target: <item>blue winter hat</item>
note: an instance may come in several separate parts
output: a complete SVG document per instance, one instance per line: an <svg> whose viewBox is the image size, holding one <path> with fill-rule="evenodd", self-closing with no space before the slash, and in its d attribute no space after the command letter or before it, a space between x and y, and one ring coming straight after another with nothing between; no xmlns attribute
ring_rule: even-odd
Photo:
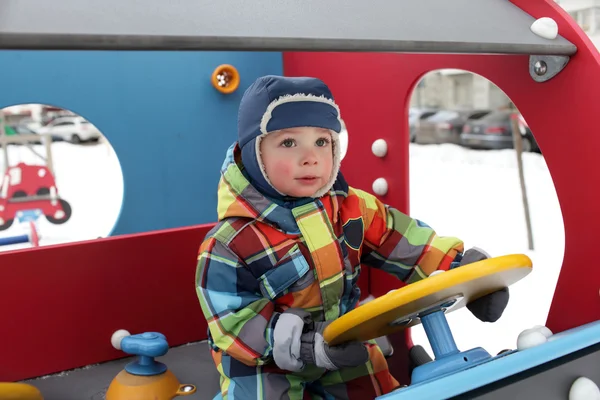
<svg viewBox="0 0 600 400"><path fill-rule="evenodd" d="M286 195L277 191L270 182L261 161L260 148L260 142L265 135L278 130L297 127L315 127L327 129L332 132L332 136L334 155L332 174L327 185L317 191L312 197L318 198L329 191L336 179L338 174L341 160L339 139L338 135L343 127L339 108L336 104L330 90L324 82L319 79L310 77L287 77L270 75L258 78L245 92L240 103L238 118L238 141L241 148L243 164L254 185L265 194L274 198L280 198Z"/></svg>

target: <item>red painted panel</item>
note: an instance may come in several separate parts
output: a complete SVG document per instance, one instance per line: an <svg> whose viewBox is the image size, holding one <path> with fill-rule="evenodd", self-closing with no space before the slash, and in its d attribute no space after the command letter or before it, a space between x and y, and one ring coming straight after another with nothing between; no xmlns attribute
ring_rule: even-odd
<svg viewBox="0 0 600 400"><path fill-rule="evenodd" d="M596 242L595 227L600 224L600 214L597 210L600 169L596 167L600 144L600 136L593 134L596 114L600 107L600 56L589 39L566 13L551 0L512 0L515 4L536 18L551 17L557 21L560 34L578 46L578 51L559 75L544 83L537 83L528 75L529 56L428 54L392 54L288 53L284 55L284 70L287 75L310 75L322 78L333 90L349 131L349 150L341 168L350 184L370 192L373 180L381 176L388 179L390 189L387 195L379 198L403 211L408 211L408 192L407 109L414 85L425 73L442 68L464 69L486 77L506 92L524 115L544 154L558 194L565 227L565 253L563 265L547 324L556 333L600 318L600 271L594 266ZM376 297L398 286L399 282L380 272L371 270L369 288ZM370 151L372 141L382 137L389 142L389 153L383 160L373 156ZM543 274L544 265L535 265L535 269Z"/></svg>
<svg viewBox="0 0 600 400"><path fill-rule="evenodd" d="M126 329L133 333L156 330L164 333L171 346L205 339L207 326L195 293L194 287L197 252L201 241L212 225L202 226L96 240L78 243L11 252L0 255L0 303L2 307L3 327L0 331L2 361L0 365L0 381L13 381L57 372L122 357L123 353L112 348L110 341L112 333L118 329Z"/></svg>

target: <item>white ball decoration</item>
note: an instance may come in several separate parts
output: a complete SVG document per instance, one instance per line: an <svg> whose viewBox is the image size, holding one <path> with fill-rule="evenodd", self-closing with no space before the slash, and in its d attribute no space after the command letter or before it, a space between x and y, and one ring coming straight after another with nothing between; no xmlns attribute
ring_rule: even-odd
<svg viewBox="0 0 600 400"><path fill-rule="evenodd" d="M372 152L375 156L380 157L384 157L387 153L388 148L387 143L384 139L378 139L373 142L372 147Z"/></svg>
<svg viewBox="0 0 600 400"><path fill-rule="evenodd" d="M546 17L542 17L533 22L530 28L533 33L540 37L551 40L555 39L558 35L558 26L556 22L552 18Z"/></svg>
<svg viewBox="0 0 600 400"><path fill-rule="evenodd" d="M532 328L537 330L541 333L547 338L549 338L554 335L553 334L551 330L545 326L540 325L536 325Z"/></svg>
<svg viewBox="0 0 600 400"><path fill-rule="evenodd" d="M570 389L569 394L569 400L600 400L600 390L594 382L588 378L584 377L580 377L575 380Z"/></svg>
<svg viewBox="0 0 600 400"><path fill-rule="evenodd" d="M121 343L122 339L126 337L131 335L128 331L123 329L118 329L120 330L115 331L111 337L111 343L114 348L118 350L121 350Z"/></svg>
<svg viewBox="0 0 600 400"><path fill-rule="evenodd" d="M385 195L388 191L388 184L386 179L384 178L378 178L373 182L372 186L373 192L378 195Z"/></svg>
<svg viewBox="0 0 600 400"><path fill-rule="evenodd" d="M534 328L530 329L526 329L520 333L517 339L517 349L520 351L528 349L546 343L549 339L539 329Z"/></svg>

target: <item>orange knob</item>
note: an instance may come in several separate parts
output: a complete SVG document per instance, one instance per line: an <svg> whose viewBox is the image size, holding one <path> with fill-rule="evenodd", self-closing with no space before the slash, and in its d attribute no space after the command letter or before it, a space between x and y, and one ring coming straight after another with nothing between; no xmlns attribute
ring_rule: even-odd
<svg viewBox="0 0 600 400"><path fill-rule="evenodd" d="M236 68L231 65L224 64L217 67L212 74L211 81L214 87L220 92L225 94L229 94L234 92L239 87L240 81L240 77L239 73Z"/></svg>

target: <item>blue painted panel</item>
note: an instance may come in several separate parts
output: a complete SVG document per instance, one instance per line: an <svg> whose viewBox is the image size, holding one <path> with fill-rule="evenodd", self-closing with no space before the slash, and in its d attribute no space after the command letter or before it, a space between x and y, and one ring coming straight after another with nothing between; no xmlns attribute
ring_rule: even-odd
<svg viewBox="0 0 600 400"><path fill-rule="evenodd" d="M283 73L282 54L277 52L136 52L0 51L0 64L3 68L3 81L0 92L0 107L26 103L40 103L58 106L82 115L99 128L114 147L122 167L124 178L124 203L113 234L126 234L216 221L216 188L219 177L219 170L227 148L236 138L237 107L243 91L260 75ZM241 86L234 94L224 95L216 91L210 83L211 74L219 64L233 64L241 74Z"/></svg>
<svg viewBox="0 0 600 400"><path fill-rule="evenodd" d="M469 392L476 389L546 363L596 344L600 342L600 320L552 336L548 342L535 347L505 355L500 356L476 367L404 388L377 398L383 400L430 400L448 398Z"/></svg>

